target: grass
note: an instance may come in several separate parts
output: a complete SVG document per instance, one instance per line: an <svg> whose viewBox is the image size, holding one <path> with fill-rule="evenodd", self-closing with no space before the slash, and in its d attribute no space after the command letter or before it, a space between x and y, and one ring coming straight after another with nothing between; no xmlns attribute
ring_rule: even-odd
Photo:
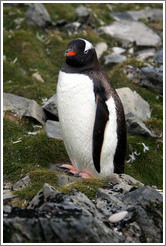
<svg viewBox="0 0 166 246"><path fill-rule="evenodd" d="M24 18L28 7L29 6L12 6L4 8L4 30L3 34L4 42L4 67L3 71L4 81L4 92L10 93L36 100L40 105L43 98L49 98L56 93L57 80L59 71L64 61L64 53L68 42L72 39L82 37L92 42L94 46L99 42L106 42L108 47L121 46L121 43L107 35L100 35L94 30L87 28L86 31L81 31L70 36L65 31L53 29L42 30L35 27L27 26L25 19L18 25L14 19ZM29 200L33 196L42 188L44 183L48 183L52 185L60 191L68 193L74 188L80 190L93 200L97 189L105 186L105 181L96 179L92 180L79 180L75 183L66 187L57 187L56 183L57 179L57 173L48 169L49 163L60 163L69 161L63 142L58 140L48 138L43 127L37 135L28 135L28 132L36 131L34 128L35 122L26 118L20 119L7 112L4 118L4 132L3 153L4 165L3 169L4 173L4 179L13 183L17 181L29 172L32 182L30 186L17 193L20 199L16 204L23 204L25 200ZM108 66L103 67L107 72L115 88L128 87L134 90L144 98L149 103L152 110L152 117L144 123L159 136L156 140L139 136L134 136L128 135L126 162L131 152L137 150L140 154L133 163L126 163L125 168L125 173L130 175L146 184L155 185L162 189L163 176L162 167L163 162L162 155L163 108L163 98L153 91L138 86L128 79L123 72L126 66L129 65L136 67L141 67L146 65L131 57L124 62L112 67ZM75 8L81 3L44 3L54 23L58 20L64 19L69 23L76 20ZM111 23L113 20L110 16L109 4L93 3L84 3L83 5L87 7L94 18L96 27L100 26L100 20L107 24ZM112 3L113 11L139 10L146 6L161 8L163 4L157 3L118 4ZM154 21L144 23L154 30L162 31L162 23L159 19ZM42 82L32 76L35 71L39 73L45 82ZM149 146L149 151L143 152L142 142ZM13 142L20 140L22 142L15 143Z"/></svg>

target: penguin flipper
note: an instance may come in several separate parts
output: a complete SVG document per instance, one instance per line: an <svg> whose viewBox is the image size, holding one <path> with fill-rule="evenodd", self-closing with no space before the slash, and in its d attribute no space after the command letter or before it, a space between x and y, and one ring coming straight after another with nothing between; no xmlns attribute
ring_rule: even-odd
<svg viewBox="0 0 166 246"><path fill-rule="evenodd" d="M96 111L94 127L93 132L93 151L92 156L93 154L93 159L94 165L98 173L100 173L100 161L102 146L104 138L104 133L106 124L109 118L109 112L106 104L99 94L97 94L96 97Z"/></svg>

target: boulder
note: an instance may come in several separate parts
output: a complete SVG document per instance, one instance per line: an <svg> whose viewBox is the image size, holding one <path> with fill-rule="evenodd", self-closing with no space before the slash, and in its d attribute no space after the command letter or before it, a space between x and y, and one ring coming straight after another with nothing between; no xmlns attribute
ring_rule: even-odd
<svg viewBox="0 0 166 246"><path fill-rule="evenodd" d="M135 135L142 135L146 137L151 137L156 138L157 136L153 133L155 132L150 131L146 126L141 120L130 113L131 114L126 115L126 122L127 130L130 134Z"/></svg>
<svg viewBox="0 0 166 246"><path fill-rule="evenodd" d="M149 58L154 56L156 52L155 53L155 49L145 49L147 50L142 50L136 53L137 57L136 58L141 61L144 61Z"/></svg>
<svg viewBox="0 0 166 246"><path fill-rule="evenodd" d="M27 9L26 18L26 23L31 26L37 27L44 28L48 26L53 24L50 16L44 5L40 3L32 3L28 10Z"/></svg>
<svg viewBox="0 0 166 246"><path fill-rule="evenodd" d="M57 99L57 94L55 94L50 98L49 99L43 106L43 108L47 116L47 118L51 119L50 118L50 114L52 115L51 120L53 116L53 119L58 119L58 114Z"/></svg>
<svg viewBox="0 0 166 246"><path fill-rule="evenodd" d="M13 183L12 190L19 190L24 188L28 186L29 186L30 182L31 184L31 180L29 176L30 175L26 175L26 176L18 181L14 184Z"/></svg>
<svg viewBox="0 0 166 246"><path fill-rule="evenodd" d="M111 25L100 27L99 30L103 33L107 34L119 40L126 45L130 43L131 42L136 42L136 45L139 46L152 46L156 47L160 45L161 41L160 37L153 31L143 23L134 21L123 20L125 21L116 21L111 24Z"/></svg>
<svg viewBox="0 0 166 246"><path fill-rule="evenodd" d="M130 113L136 117L142 120L149 119L151 116L151 112L149 104L135 91L133 92L130 88L126 87L124 87L116 90L122 102L124 108L125 116L129 114Z"/></svg>
<svg viewBox="0 0 166 246"><path fill-rule="evenodd" d="M97 55L98 59L100 59L102 57L103 53L107 51L108 47L106 43L104 42L100 42L99 44L98 42L95 48Z"/></svg>
<svg viewBox="0 0 166 246"><path fill-rule="evenodd" d="M22 97L13 94L7 93L3 93L3 111L10 111L14 113L19 117L24 117L24 116L33 118L42 124L44 124L45 120L45 114L41 106L34 100L32 100Z"/></svg>
<svg viewBox="0 0 166 246"><path fill-rule="evenodd" d="M59 122L50 120L47 120L45 126L45 130L47 134L48 137L50 138L54 138L62 140L63 139L60 126Z"/></svg>
<svg viewBox="0 0 166 246"><path fill-rule="evenodd" d="M74 22L66 24L63 28L68 34L68 35L72 35L73 33L76 34L77 34L79 29L80 29L81 25L81 23L77 21Z"/></svg>
<svg viewBox="0 0 166 246"><path fill-rule="evenodd" d="M155 54L154 58L154 62L158 65L164 64L163 63L163 49L160 50Z"/></svg>
<svg viewBox="0 0 166 246"><path fill-rule="evenodd" d="M104 57L104 64L106 65L111 64L115 64L120 63L126 60L127 59L126 56L120 54L114 53L112 53Z"/></svg>
<svg viewBox="0 0 166 246"><path fill-rule="evenodd" d="M86 7L82 5L79 5L76 9L76 18L77 22L81 23L84 26L90 26L92 28L96 27L95 26L94 19L92 15L91 15Z"/></svg>
<svg viewBox="0 0 166 246"><path fill-rule="evenodd" d="M133 83L139 84L140 86L151 89L158 92L158 93L163 94L163 66L157 67L149 66L140 68L136 68L131 66L128 66L124 71L124 72L129 79L133 81Z"/></svg>
<svg viewBox="0 0 166 246"><path fill-rule="evenodd" d="M111 13L111 15L114 19L118 21L129 20L133 20L138 21L140 19L147 19L149 21L150 18L151 20L158 19L162 19L163 17L163 10L161 9L154 9L150 8L146 8L138 11L131 11L119 12L115 12Z"/></svg>

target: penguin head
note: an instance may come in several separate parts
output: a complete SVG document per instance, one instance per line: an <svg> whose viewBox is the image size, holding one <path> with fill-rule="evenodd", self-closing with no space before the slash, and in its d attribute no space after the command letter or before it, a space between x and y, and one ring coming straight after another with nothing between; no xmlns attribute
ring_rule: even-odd
<svg viewBox="0 0 166 246"><path fill-rule="evenodd" d="M80 39L75 39L68 43L67 49L65 53L66 57L66 63L71 66L74 67L80 67L91 63L92 61L93 63L94 58L97 58L95 49L94 48L92 44L88 41L84 39L78 38Z"/></svg>

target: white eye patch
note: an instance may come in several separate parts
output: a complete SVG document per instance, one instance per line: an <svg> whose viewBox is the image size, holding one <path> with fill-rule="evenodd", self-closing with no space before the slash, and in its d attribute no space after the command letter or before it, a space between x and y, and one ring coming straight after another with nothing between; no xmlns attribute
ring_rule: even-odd
<svg viewBox="0 0 166 246"><path fill-rule="evenodd" d="M85 47L84 52L85 52L90 49L94 48L92 44L88 41L84 39L80 38L78 38L84 41L85 43Z"/></svg>

